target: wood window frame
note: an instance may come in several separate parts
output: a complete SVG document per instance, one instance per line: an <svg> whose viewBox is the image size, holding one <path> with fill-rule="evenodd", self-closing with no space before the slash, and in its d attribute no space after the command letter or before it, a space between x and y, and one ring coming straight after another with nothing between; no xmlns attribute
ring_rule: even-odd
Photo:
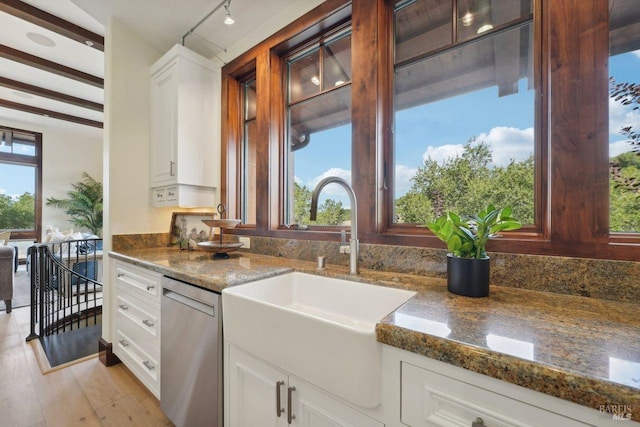
<svg viewBox="0 0 640 427"><path fill-rule="evenodd" d="M10 153L4 153L0 152L0 163L8 163L27 166L32 166L35 168L34 209L34 230L11 230L11 240L23 240L32 239L37 242L40 241L42 233L42 133L2 126L0 131L7 131L32 135L34 138L35 156L22 155Z"/></svg>
<svg viewBox="0 0 640 427"><path fill-rule="evenodd" d="M283 56L296 47L350 20L352 29L352 185L358 197L359 240L363 243L445 248L444 244L422 227L392 225L388 207L392 203L385 189L385 168L391 173L390 151L393 94L392 19L394 0L328 0L223 67L222 184L221 196L231 215L236 215L238 203L238 172L239 116L238 79L251 70L255 70L258 98L257 121L258 136L257 197L258 210L255 228L239 228L234 232L241 234L294 239L340 241L339 232L324 229L294 230L283 228L282 164L284 152L284 113L285 97ZM489 251L591 258L640 261L640 235L609 233L608 76L609 41L609 19L608 0L534 0L534 54L537 58L536 75L536 135L540 140L536 154L536 228L509 233L505 238L492 240L488 246Z"/></svg>

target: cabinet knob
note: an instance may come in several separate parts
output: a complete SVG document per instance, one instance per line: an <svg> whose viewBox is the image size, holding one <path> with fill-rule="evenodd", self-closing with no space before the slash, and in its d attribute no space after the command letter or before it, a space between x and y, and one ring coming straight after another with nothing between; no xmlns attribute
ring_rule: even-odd
<svg viewBox="0 0 640 427"><path fill-rule="evenodd" d="M486 427L486 426L482 418L478 417L477 417L475 421L472 422L471 427Z"/></svg>

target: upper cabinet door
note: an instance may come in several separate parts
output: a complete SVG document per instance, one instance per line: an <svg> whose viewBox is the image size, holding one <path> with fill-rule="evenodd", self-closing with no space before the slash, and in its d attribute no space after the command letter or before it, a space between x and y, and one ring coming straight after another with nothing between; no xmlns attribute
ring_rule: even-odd
<svg viewBox="0 0 640 427"><path fill-rule="evenodd" d="M180 45L176 45L151 67L151 86L150 175L151 189L167 185L182 185L215 188L219 186L220 156L220 73L218 68L209 60Z"/></svg>

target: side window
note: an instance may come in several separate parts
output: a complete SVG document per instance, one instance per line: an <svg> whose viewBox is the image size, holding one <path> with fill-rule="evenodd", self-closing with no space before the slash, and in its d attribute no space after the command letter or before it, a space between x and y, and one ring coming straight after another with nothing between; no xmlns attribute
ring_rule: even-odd
<svg viewBox="0 0 640 427"><path fill-rule="evenodd" d="M11 240L27 240L24 244L28 246L34 241L39 239L38 231L40 227L41 219L40 201L41 193L41 134L9 128L0 128L0 230L11 230Z"/></svg>
<svg viewBox="0 0 640 427"><path fill-rule="evenodd" d="M394 81L393 204L393 223L422 223L433 220L449 209L468 214L477 213L490 202L498 206L512 205L515 215L524 223L533 224L535 216L535 157L536 149L533 9L531 0L515 0L502 2L416 0L397 3L394 12Z"/></svg>
<svg viewBox="0 0 640 427"><path fill-rule="evenodd" d="M256 224L256 194L257 178L256 174L257 138L256 115L256 80L252 79L242 84L243 113L243 130L242 145L240 154L241 170L241 202L240 201L241 211L240 213L243 224Z"/></svg>
<svg viewBox="0 0 640 427"><path fill-rule="evenodd" d="M286 108L287 125L286 130L286 155L284 171L285 201L284 224L344 225L349 219L349 199L345 191L336 184L329 184L320 196L317 221L311 223L309 216L311 194L317 183L327 176L338 176L350 182L352 178L351 173L351 37L349 32L343 32L321 40L286 58L287 103Z"/></svg>
<svg viewBox="0 0 640 427"><path fill-rule="evenodd" d="M610 197L610 231L617 232L636 233L640 232L640 2L609 0L610 20L610 53L609 65L610 85L609 112Z"/></svg>

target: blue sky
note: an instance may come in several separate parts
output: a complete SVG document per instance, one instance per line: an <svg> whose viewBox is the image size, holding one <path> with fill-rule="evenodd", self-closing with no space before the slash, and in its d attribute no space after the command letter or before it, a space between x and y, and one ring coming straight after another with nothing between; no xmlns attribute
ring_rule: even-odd
<svg viewBox="0 0 640 427"><path fill-rule="evenodd" d="M441 162L461 151L462 145L471 137L475 136L492 145L494 164L507 164L510 159L522 160L532 154L534 133L534 92L526 88L526 79L520 79L518 94L497 98L497 87L480 90L460 97L447 99L401 111L397 114L395 126L396 138L396 198L410 189L410 179L428 156ZM330 175L337 175L349 180L351 167L350 154L351 126L344 126L313 134L309 145L296 153L295 176L298 183L312 188L323 178ZM634 125L640 128L640 113L610 101L610 154L614 156L631 149L618 132L623 125ZM610 58L610 73L619 81L640 82L640 51L635 51ZM348 198L338 185L323 190L323 196L341 200L346 207L349 203Z"/></svg>

